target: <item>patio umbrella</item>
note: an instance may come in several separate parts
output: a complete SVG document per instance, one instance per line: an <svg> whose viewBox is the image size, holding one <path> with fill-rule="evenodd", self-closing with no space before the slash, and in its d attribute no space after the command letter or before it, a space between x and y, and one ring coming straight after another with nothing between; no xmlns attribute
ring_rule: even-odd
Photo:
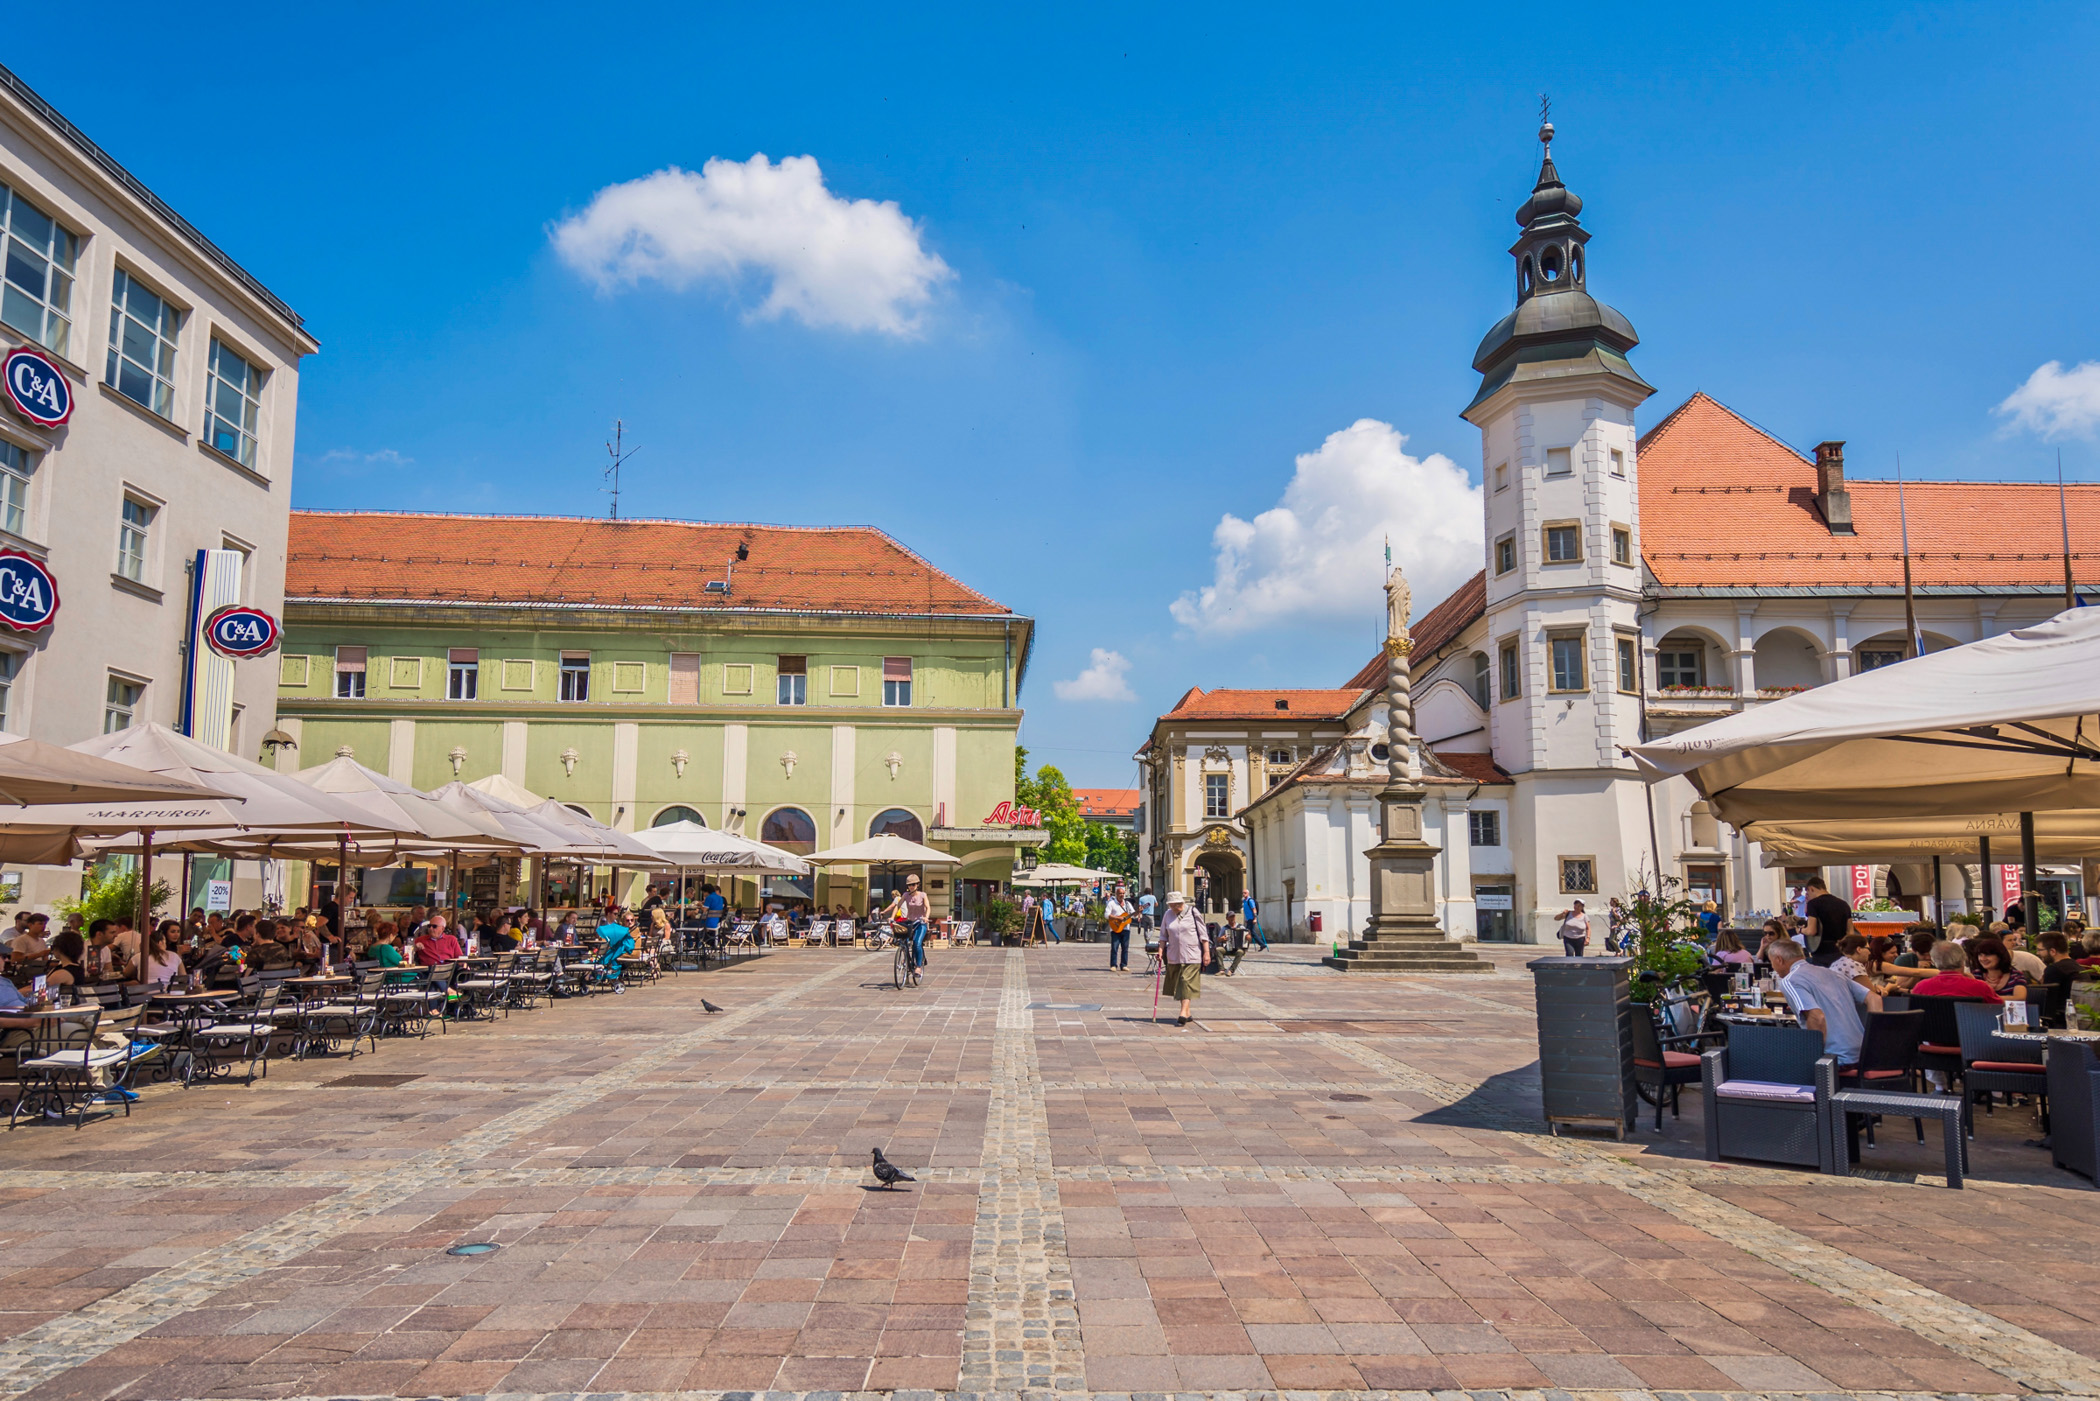
<svg viewBox="0 0 2100 1401"><path fill-rule="evenodd" d="M524 845L486 815L467 809L453 810L407 783L362 765L349 755L340 754L332 760L292 775L296 781L353 805L386 823L397 836L389 853L396 858L421 855L433 858L449 855L453 876L447 899L458 897L457 873L466 854L486 860L519 854ZM350 863L349 843L339 842L337 855L346 865Z"/></svg>
<svg viewBox="0 0 2100 1401"><path fill-rule="evenodd" d="M817 853L805 858L811 865L863 864L896 865L961 865L960 858L889 833L882 833L859 842Z"/></svg>
<svg viewBox="0 0 2100 1401"><path fill-rule="evenodd" d="M181 800L222 796L208 785L143 770L123 763L16 735L0 733L0 802L24 806L63 803L121 803L134 801ZM0 808L0 819L10 816Z"/></svg>
<svg viewBox="0 0 2100 1401"><path fill-rule="evenodd" d="M1725 821L1742 828L1753 821L1940 816L2100 808L2100 609L2077 609L2029 628L1877 669L1746 710L1629 750L1649 781L1686 775Z"/></svg>
<svg viewBox="0 0 2100 1401"><path fill-rule="evenodd" d="M686 821L682 821L635 832L635 839L683 868L694 868L741 874L782 873L800 875L810 872L810 860L776 847Z"/></svg>
<svg viewBox="0 0 2100 1401"><path fill-rule="evenodd" d="M1939 858L1963 863L1979 859L1979 843L2020 840L2019 813L2003 813L1959 818L1906 817L1828 821L1756 821L1743 828L1744 836L1761 844L1766 866L1920 863ZM2037 859L2049 862L2072 862L2100 856L2100 810L2068 810L2033 814Z"/></svg>

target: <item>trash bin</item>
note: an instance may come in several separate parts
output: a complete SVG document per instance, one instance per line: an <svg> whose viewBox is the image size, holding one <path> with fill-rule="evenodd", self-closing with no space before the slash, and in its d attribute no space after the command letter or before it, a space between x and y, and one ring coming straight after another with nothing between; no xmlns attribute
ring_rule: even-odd
<svg viewBox="0 0 2100 1401"><path fill-rule="evenodd" d="M1609 1129L1621 1140L1634 1123L1638 1111L1632 1063L1630 957L1546 957L1529 963L1535 982L1543 1112L1552 1133L1569 1126Z"/></svg>
<svg viewBox="0 0 2100 1401"><path fill-rule="evenodd" d="M1319 912L1308 912L1308 927L1311 934L1318 935L1323 931L1323 915Z"/></svg>

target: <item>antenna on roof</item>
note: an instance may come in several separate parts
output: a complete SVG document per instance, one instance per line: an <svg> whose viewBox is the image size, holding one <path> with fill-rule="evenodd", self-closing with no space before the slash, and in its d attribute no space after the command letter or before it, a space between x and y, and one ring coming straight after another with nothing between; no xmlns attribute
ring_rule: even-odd
<svg viewBox="0 0 2100 1401"><path fill-rule="evenodd" d="M1900 453L1896 453L1896 463L1901 537L1906 625L1914 656L1924 656L1924 649L1915 614L1910 554L1907 529L1907 511L1905 507L1904 488L1900 458Z"/></svg>
<svg viewBox="0 0 2100 1401"><path fill-rule="evenodd" d="M611 482L610 487L600 489L609 492L611 499L610 519L617 520L620 491L620 473L623 463L640 449L625 450L623 446L624 425L622 420L616 420L614 440L605 446L611 460L609 468L604 469L603 476Z"/></svg>
<svg viewBox="0 0 2100 1401"><path fill-rule="evenodd" d="M2057 467L2058 471L2060 516L2062 529L2065 606L2067 610L2078 606L2073 576L2066 496L2061 448L2059 446Z"/></svg>

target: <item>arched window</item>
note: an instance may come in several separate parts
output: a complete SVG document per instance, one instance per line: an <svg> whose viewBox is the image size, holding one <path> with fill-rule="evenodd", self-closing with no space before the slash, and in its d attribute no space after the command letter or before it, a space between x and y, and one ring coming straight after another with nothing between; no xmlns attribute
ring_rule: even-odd
<svg viewBox="0 0 2100 1401"><path fill-rule="evenodd" d="M707 826L706 821L702 814L692 808L680 805L673 805L664 809L657 814L652 823L652 827L661 827L681 822L689 822L699 826Z"/></svg>
<svg viewBox="0 0 2100 1401"><path fill-rule="evenodd" d="M810 815L799 808L785 807L768 814L762 823L760 841L799 855L806 855L815 850L816 826Z"/></svg>
<svg viewBox="0 0 2100 1401"><path fill-rule="evenodd" d="M568 803L562 805L569 810L583 817L596 820L588 809L578 804Z"/></svg>
<svg viewBox="0 0 2100 1401"><path fill-rule="evenodd" d="M908 810L894 807L876 816L870 824L868 835L872 837L888 833L916 843L924 841L924 830L919 818Z"/></svg>
<svg viewBox="0 0 2100 1401"><path fill-rule="evenodd" d="M1561 251L1555 247L1547 247L1540 256L1540 273L1545 282L1551 283L1558 282L1564 270Z"/></svg>
<svg viewBox="0 0 2100 1401"><path fill-rule="evenodd" d="M1583 279L1583 250L1578 246L1570 249L1570 264L1573 280L1579 284Z"/></svg>

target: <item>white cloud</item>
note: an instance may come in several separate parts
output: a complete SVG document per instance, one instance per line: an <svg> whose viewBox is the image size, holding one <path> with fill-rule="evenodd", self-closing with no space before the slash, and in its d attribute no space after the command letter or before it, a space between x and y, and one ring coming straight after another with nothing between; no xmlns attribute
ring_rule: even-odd
<svg viewBox="0 0 2100 1401"><path fill-rule="evenodd" d="M1387 538L1410 581L1419 615L1483 566L1481 493L1454 462L1438 453L1419 459L1404 451L1406 439L1389 424L1366 418L1328 436L1317 451L1298 455L1294 474L1277 505L1249 521L1227 513L1214 530L1214 582L1182 594L1169 608L1176 622L1199 633L1229 635L1301 620L1364 617L1382 608L1383 550Z"/></svg>
<svg viewBox="0 0 2100 1401"><path fill-rule="evenodd" d="M368 452L339 446L320 455L315 464L319 467L347 471L362 469L368 470L391 471L411 466L415 460L390 447Z"/></svg>
<svg viewBox="0 0 2100 1401"><path fill-rule="evenodd" d="M2092 438L2100 427L2100 362L2086 361L2067 371L2060 361L2053 360L2038 367L2023 384L1997 406L1995 412L2011 417L2011 426L2035 432L2046 438L2075 437Z"/></svg>
<svg viewBox="0 0 2100 1401"><path fill-rule="evenodd" d="M600 190L583 212L556 225L551 236L561 258L602 290L654 280L677 290L701 281L736 285L755 277L769 280L769 291L750 316L766 320L791 315L810 325L908 336L916 333L935 288L955 275L942 259L922 246L920 229L891 201L847 200L829 192L814 157L788 157L773 165L762 152L744 163L714 158L697 174L675 167Z"/></svg>
<svg viewBox="0 0 2100 1401"><path fill-rule="evenodd" d="M1054 681L1053 689L1059 700L1085 702L1090 701L1125 702L1137 699L1126 680L1131 663L1120 652L1096 647L1090 651L1090 664L1073 679Z"/></svg>

